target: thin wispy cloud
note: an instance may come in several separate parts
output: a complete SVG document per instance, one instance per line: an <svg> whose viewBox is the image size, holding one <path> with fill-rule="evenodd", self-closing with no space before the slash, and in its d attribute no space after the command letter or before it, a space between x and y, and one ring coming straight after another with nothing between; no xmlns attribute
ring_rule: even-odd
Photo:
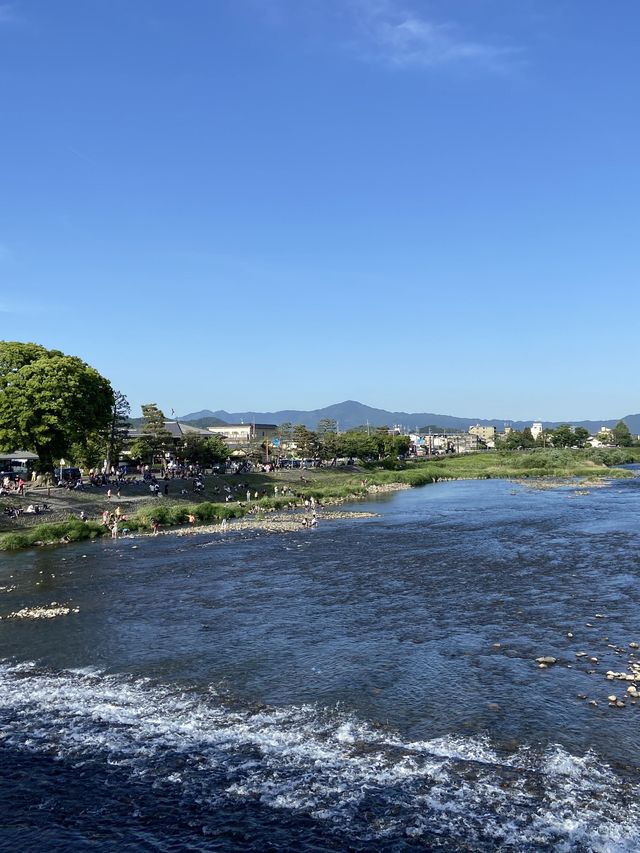
<svg viewBox="0 0 640 853"><path fill-rule="evenodd" d="M355 38L350 46L365 60L382 62L399 68L418 67L430 67L465 63L478 65L488 69L499 70L505 68L516 52L513 47L506 47L467 36L456 22L448 21L438 21L417 12L414 7L400 0L352 0L350 5L355 25Z"/></svg>

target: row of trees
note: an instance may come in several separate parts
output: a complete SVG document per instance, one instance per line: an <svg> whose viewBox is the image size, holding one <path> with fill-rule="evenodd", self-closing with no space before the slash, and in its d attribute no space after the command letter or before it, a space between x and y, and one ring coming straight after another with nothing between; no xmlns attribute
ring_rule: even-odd
<svg viewBox="0 0 640 853"><path fill-rule="evenodd" d="M180 459L190 463L210 466L227 459L229 455L229 448L221 437L216 435L202 436L195 434L187 434L178 448L174 439L165 426L166 417L156 404L142 404L143 422L139 436L131 444L129 450L131 457L148 462L170 451L176 452Z"/></svg>
<svg viewBox="0 0 640 853"><path fill-rule="evenodd" d="M496 441L496 448L501 449L527 449L537 447L573 448L584 448L590 436L589 431L582 427L572 427L568 424L561 424L557 428L544 430L535 440L529 427L521 431L513 431L504 437ZM597 437L601 443L627 447L633 445L634 441L629 429L624 421L619 421L611 432L599 433Z"/></svg>
<svg viewBox="0 0 640 853"><path fill-rule="evenodd" d="M324 419L319 422L316 430L312 431L302 424L283 423L278 427L277 437L282 445L295 444L297 456L330 461L344 457L365 460L375 460L406 455L410 447L409 437L390 434L385 426L374 429L359 428L338 434L336 420Z"/></svg>
<svg viewBox="0 0 640 853"><path fill-rule="evenodd" d="M59 459L67 457L88 467L115 464L129 441L130 407L125 395L113 389L109 381L80 359L32 343L0 342L0 447L8 450L23 449L37 452L40 472L52 472ZM281 455L286 445L295 444L297 456L329 461L342 457L370 460L404 456L411 446L408 437L390 434L387 428L358 428L339 435L336 420L323 419L314 432L301 424L282 423L278 429L278 442L253 448L256 458L269 454ZM174 439L166 429L164 413L154 404L144 404L143 409L144 423L141 433L129 449L133 457L148 460L176 449L186 461L209 465L226 459L229 453L227 445L219 436L186 436L182 446L176 448ZM498 443L503 448L526 448L538 446L583 447L590 435L586 429L563 424L553 430L546 430L535 441L529 428L514 432ZM604 443L629 446L635 443L625 422L620 420L612 432L597 436Z"/></svg>

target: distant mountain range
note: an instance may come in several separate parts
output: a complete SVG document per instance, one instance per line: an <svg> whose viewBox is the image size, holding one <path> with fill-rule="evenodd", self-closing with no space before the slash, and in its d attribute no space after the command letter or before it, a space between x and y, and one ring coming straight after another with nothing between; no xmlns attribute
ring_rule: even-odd
<svg viewBox="0 0 640 853"><path fill-rule="evenodd" d="M410 431L421 430L431 427L434 432L438 429L467 431L471 425L495 426L501 432L506 422L517 431L531 425L533 421L507 421L500 419L465 418L424 412L420 413L395 412L374 408L351 400L314 410L284 410L273 412L235 412L203 410L185 415L178 419L201 427L223 423L269 423L278 425L285 422L302 423L313 430L323 418L337 420L338 429L342 431L368 424L373 427L398 425ZM570 422L575 426L582 426L594 434L603 426L612 427L621 419L625 421L632 434L640 434L640 414L633 414L620 418ZM544 428L554 428L562 422L543 421Z"/></svg>

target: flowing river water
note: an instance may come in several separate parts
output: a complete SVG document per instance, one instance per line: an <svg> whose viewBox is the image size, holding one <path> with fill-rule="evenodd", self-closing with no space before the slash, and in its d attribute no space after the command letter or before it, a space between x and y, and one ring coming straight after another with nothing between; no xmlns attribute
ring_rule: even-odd
<svg viewBox="0 0 640 853"><path fill-rule="evenodd" d="M634 851L640 845L640 705L625 697L628 682L606 679L607 670L627 672L640 653L628 645L640 641L640 478L577 492L575 486L541 491L503 481L449 482L403 492L355 508L376 511L374 518L320 522L319 528L281 535L253 531L126 539L1 555L0 564L0 849L64 851L494 851ZM71 607L69 614L37 619L11 614L51 605ZM539 669L536 657L554 656L558 663ZM609 694L624 700L624 707L610 707Z"/></svg>

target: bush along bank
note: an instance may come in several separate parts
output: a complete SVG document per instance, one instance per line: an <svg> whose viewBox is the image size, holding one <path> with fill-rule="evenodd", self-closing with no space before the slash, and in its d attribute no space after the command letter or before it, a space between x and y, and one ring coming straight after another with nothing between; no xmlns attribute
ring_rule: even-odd
<svg viewBox="0 0 640 853"><path fill-rule="evenodd" d="M104 525L93 521L82 521L78 519L70 519L66 521L40 524L27 529L3 534L0 538L0 550L9 551L33 546L75 542L95 539L110 532Z"/></svg>

